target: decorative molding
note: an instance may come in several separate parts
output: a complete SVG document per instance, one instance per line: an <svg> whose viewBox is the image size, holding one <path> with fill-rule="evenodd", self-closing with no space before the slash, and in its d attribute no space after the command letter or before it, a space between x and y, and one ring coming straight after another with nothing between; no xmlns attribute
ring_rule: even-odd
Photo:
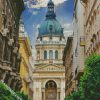
<svg viewBox="0 0 100 100"><path fill-rule="evenodd" d="M36 67L35 72L62 72L63 71L64 73L65 69L63 66L59 66L51 64L51 65L42 66Z"/></svg>

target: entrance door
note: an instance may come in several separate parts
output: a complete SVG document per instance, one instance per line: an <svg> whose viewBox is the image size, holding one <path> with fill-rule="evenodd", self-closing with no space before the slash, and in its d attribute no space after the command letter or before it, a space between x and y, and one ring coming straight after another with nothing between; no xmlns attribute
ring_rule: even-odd
<svg viewBox="0 0 100 100"><path fill-rule="evenodd" d="M51 80L47 82L45 88L45 100L57 100L57 86L55 82Z"/></svg>

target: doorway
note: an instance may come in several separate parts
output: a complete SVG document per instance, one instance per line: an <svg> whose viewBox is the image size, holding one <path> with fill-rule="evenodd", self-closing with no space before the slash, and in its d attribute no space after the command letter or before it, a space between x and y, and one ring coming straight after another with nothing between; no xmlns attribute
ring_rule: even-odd
<svg viewBox="0 0 100 100"><path fill-rule="evenodd" d="M57 86L55 82L51 80L47 82L45 86L45 100L57 100Z"/></svg>

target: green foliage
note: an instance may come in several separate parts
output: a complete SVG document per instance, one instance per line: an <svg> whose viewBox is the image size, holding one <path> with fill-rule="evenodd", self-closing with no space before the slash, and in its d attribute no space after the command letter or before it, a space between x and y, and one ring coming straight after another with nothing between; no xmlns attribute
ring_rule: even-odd
<svg viewBox="0 0 100 100"><path fill-rule="evenodd" d="M17 92L17 95L23 100L28 100L28 95L27 95L22 92Z"/></svg>
<svg viewBox="0 0 100 100"><path fill-rule="evenodd" d="M18 100L15 95L10 92L2 82L0 82L0 100ZM23 100L28 100L28 96L26 95L22 92L16 92L17 97L18 96Z"/></svg>
<svg viewBox="0 0 100 100"><path fill-rule="evenodd" d="M69 96L64 99L66 100L80 100L80 96L79 92L74 92Z"/></svg>
<svg viewBox="0 0 100 100"><path fill-rule="evenodd" d="M13 96L11 96L11 94L9 90L7 90L5 86L1 83L0 84L0 100L13 100Z"/></svg>
<svg viewBox="0 0 100 100"><path fill-rule="evenodd" d="M73 93L68 97L64 100L99 100L100 98L100 55L96 55L94 54L87 59L86 60L85 64L85 68L83 76L81 77L79 86L78 91Z"/></svg>

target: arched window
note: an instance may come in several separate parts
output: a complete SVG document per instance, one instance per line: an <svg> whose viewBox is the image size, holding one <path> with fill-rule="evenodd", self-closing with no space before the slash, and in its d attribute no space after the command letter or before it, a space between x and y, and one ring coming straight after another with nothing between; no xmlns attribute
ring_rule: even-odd
<svg viewBox="0 0 100 100"><path fill-rule="evenodd" d="M58 59L58 51L56 49L55 54L55 59Z"/></svg>
<svg viewBox="0 0 100 100"><path fill-rule="evenodd" d="M53 51L51 49L49 52L49 59L53 59Z"/></svg>
<svg viewBox="0 0 100 100"><path fill-rule="evenodd" d="M37 60L41 59L40 58L40 51L37 51Z"/></svg>
<svg viewBox="0 0 100 100"><path fill-rule="evenodd" d="M52 32L53 28L52 29L52 25L49 26L50 32Z"/></svg>
<svg viewBox="0 0 100 100"><path fill-rule="evenodd" d="M10 49L8 45L8 41L7 38L5 42L4 55L4 61L9 61L10 53Z"/></svg>
<svg viewBox="0 0 100 100"><path fill-rule="evenodd" d="M44 51L44 60L48 59L47 58L47 51Z"/></svg>

